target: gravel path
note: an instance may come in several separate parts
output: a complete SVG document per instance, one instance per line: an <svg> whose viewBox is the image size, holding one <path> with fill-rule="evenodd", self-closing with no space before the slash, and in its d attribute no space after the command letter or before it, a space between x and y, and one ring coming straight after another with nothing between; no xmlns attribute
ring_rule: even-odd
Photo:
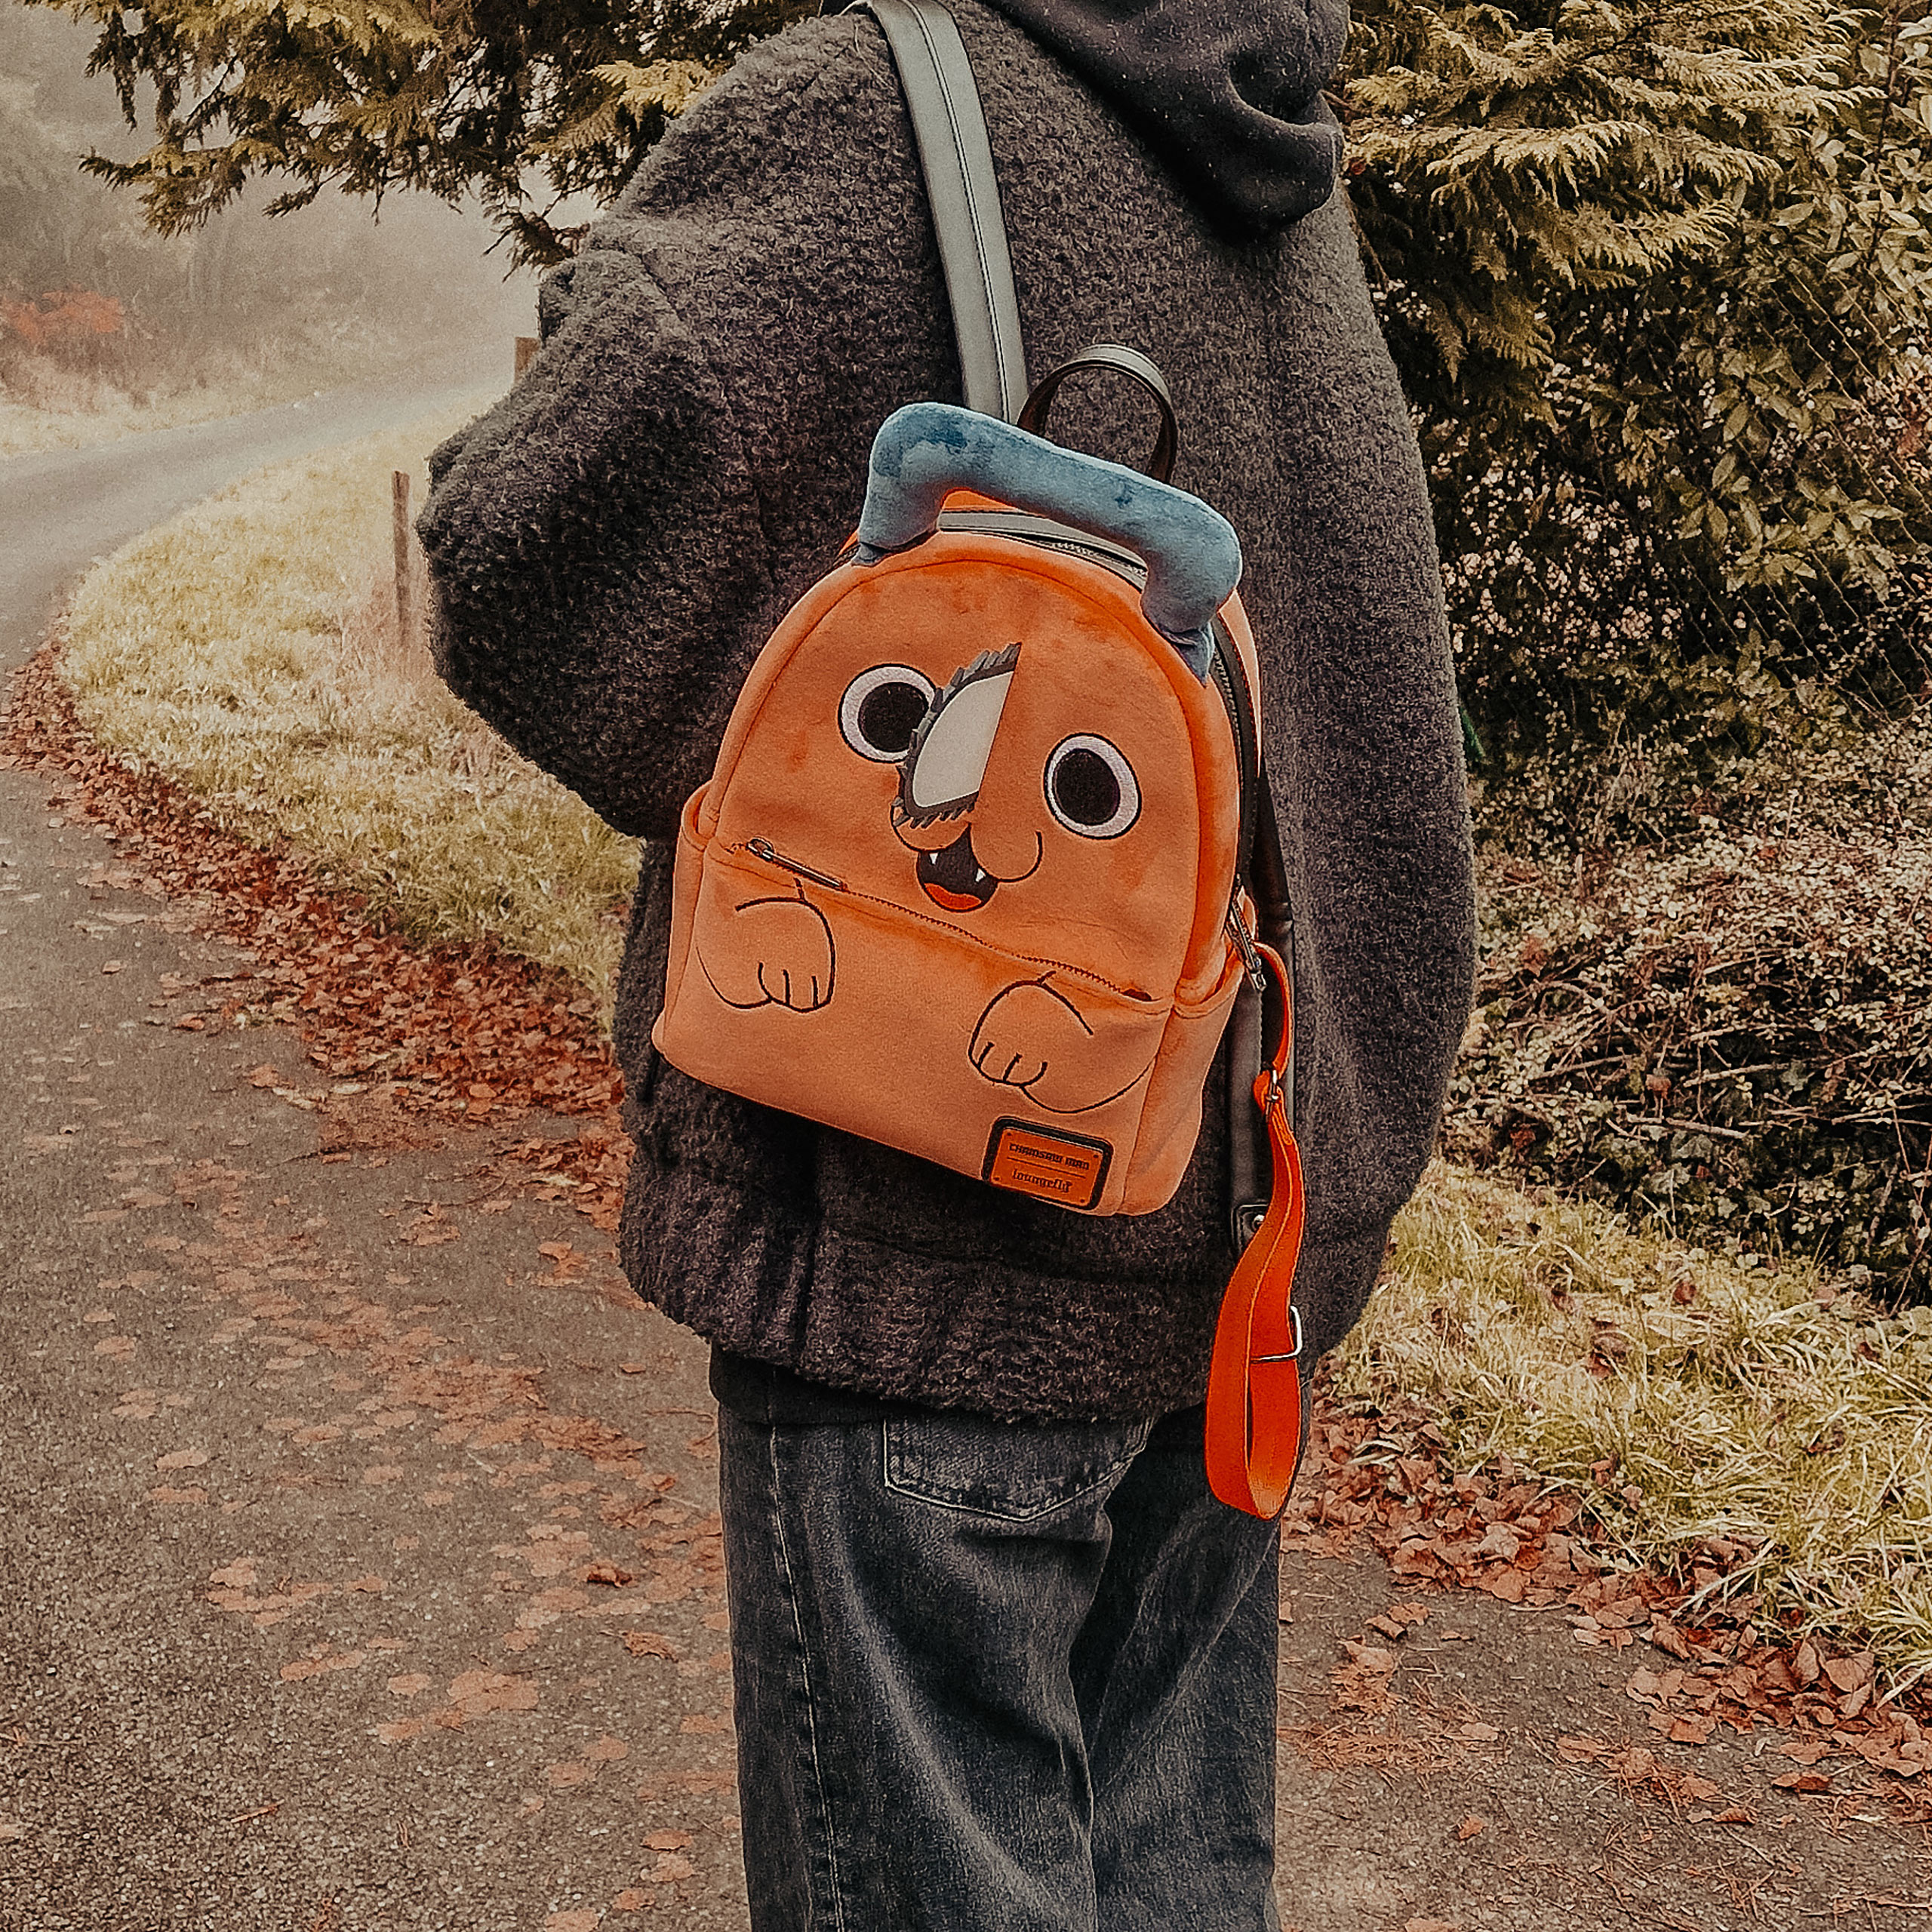
<svg viewBox="0 0 1932 1932"><path fill-rule="evenodd" d="M0 1225L8 1234L0 1355L0 1927L334 1932L382 1926L581 1932L599 1924L743 1928L711 1412L698 1346L634 1302L566 1192L512 1179L496 1158L509 1140L578 1131L565 1120L453 1131L407 1121L369 1094L331 1094L291 1030L222 1017L248 955L197 934L192 910L143 887L41 775L0 771ZM1283 1921L1303 1932L1574 1932L1590 1927L1932 1927L1925 1817L1904 1788L1837 1772L1815 1795L1772 1783L1795 1768L1772 1734L1679 1747L1651 1730L1625 1690L1647 1647L1580 1646L1562 1615L1402 1587L1377 1559L1294 1555L1285 1576L1281 1742ZM245 468L437 405L420 392L360 395L0 466L0 664L17 666L88 560Z"/></svg>

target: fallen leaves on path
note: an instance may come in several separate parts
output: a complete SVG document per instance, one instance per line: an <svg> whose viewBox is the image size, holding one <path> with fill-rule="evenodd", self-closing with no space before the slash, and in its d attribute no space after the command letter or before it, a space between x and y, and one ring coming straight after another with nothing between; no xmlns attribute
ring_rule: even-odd
<svg viewBox="0 0 1932 1932"><path fill-rule="evenodd" d="M407 1742L432 1727L448 1730L463 1730L472 1721L490 1716L535 1710L539 1703L539 1688L534 1678L485 1669L475 1669L460 1674L451 1681L448 1702L440 1709L425 1715L371 1726L369 1733L385 1745Z"/></svg>
<svg viewBox="0 0 1932 1932"><path fill-rule="evenodd" d="M1475 1473L1450 1470L1438 1455L1440 1438L1420 1413L1369 1417L1343 1415L1319 1395L1306 1465L1284 1520L1284 1547L1340 1559L1361 1540L1383 1555L1401 1584L1426 1590L1476 1590L1511 1605L1565 1611L1577 1642L1618 1652L1642 1642L1672 1661L1635 1668L1625 1694L1644 1710L1647 1726L1676 1745L1706 1746L1724 1729L1748 1737L1762 1729L1792 1731L1817 1748L1807 1762L1837 1755L1907 1780L1932 1770L1932 1702L1916 1687L1889 1700L1879 1695L1871 1651L1849 1641L1835 1647L1819 1637L1764 1632L1752 1622L1755 1598L1727 1604L1709 1588L1738 1553L1714 1537L1697 1551L1690 1582L1617 1567L1589 1544L1583 1500L1502 1460ZM1376 1644L1351 1642L1335 1676L1337 1707L1376 1712L1397 1657ZM1622 1762L1640 1785L1653 1777L1646 1755ZM1383 1618L1371 1627L1376 1635L1398 1640L1403 1624ZM1830 1789L1801 1775L1778 1782L1799 1792Z"/></svg>
<svg viewBox="0 0 1932 1932"><path fill-rule="evenodd" d="M678 1478L639 1460L647 1433L661 1463L694 1423L657 1422L666 1395L620 1383L635 1435L596 1413L552 1413L540 1367L482 1339L463 1300L433 1298L494 1230L477 1219L531 1196L570 1210L533 1228L521 1254L552 1287L608 1287L614 1231L629 1159L615 1066L579 989L485 947L413 947L285 854L253 852L214 831L184 795L101 755L75 729L42 657L19 693L11 749L54 779L55 814L114 834L114 847L76 884L174 899L199 930L245 949L233 971L143 980L140 955L115 986L152 1024L232 1038L232 1101L248 1112L297 1106L315 1129L315 1156L380 1168L392 1150L465 1146L464 1198L426 1204L414 1181L385 1200L376 1244L334 1231L291 1175L148 1155L158 1139L120 1138L105 1189L77 1201L157 1268L75 1290L71 1337L127 1443L130 1472L208 1480L214 1490L152 1490L152 1503L192 1506L216 1537L188 1580L204 1634L235 1648L241 1672L300 1724L347 1724L362 1753L519 1757L555 1809L630 1804L641 1752L665 1793L637 1823L657 1841L608 1878L630 1910L669 1912L703 1863L685 1822L731 1807L722 1669L691 1626L724 1627L716 1512L670 1501ZM208 1362L244 1394L242 1420L170 1416L169 1380ZM552 1920L566 1932L616 1912L564 1885ZM321 1549L306 1528L311 1497L364 1534ZM505 1594L481 1551L506 1534L518 1553ZM627 1698L642 1689L662 1718L632 1739ZM512 1619L535 1656L505 1655L497 1636ZM666 1777L666 1760L719 1767ZM489 1140L453 1132L459 1118L489 1129ZM645 1647L617 1651L606 1635L623 1630ZM621 1694L599 1708L598 1669ZM33 1151L71 1152L67 1130ZM641 1628L663 1618L679 1641Z"/></svg>
<svg viewBox="0 0 1932 1932"><path fill-rule="evenodd" d="M677 1478L638 1460L644 1444L592 1415L552 1414L543 1401L538 1369L509 1355L481 1361L423 1318L434 1304L396 1307L354 1286L347 1264L325 1261L300 1233L280 1236L238 1213L219 1223L220 1240L191 1244L189 1261L206 1263L213 1281L183 1289L211 1315L216 1344L263 1349L263 1388L290 1390L306 1370L309 1385L288 1412L264 1417L255 1439L275 1458L254 1481L325 1482L395 1496L420 1483L420 1504L440 1507L479 1494L478 1463L492 1490L530 1481L547 1513L494 1552L514 1565L491 1577L491 1584L525 1592L504 1647L524 1653L566 1618L613 1618L635 1626L652 1607L695 1597L715 1604L722 1588L721 1520L669 1497ZM265 1630L299 1615L339 1629L364 1606L377 1613L392 1594L391 1580L378 1572L299 1580L257 1549L228 1558L208 1573L208 1604ZM497 1712L534 1708L536 1679L485 1669L457 1677L441 1706L371 1725L370 1734L386 1746L463 1727ZM278 1666L282 1684L305 1685L407 1645L352 1623L337 1641L314 1644ZM628 1754L628 1746L606 1734L562 1780L580 1783ZM390 1695L428 1703L429 1675L417 1670L387 1679ZM208 1453L192 1446L156 1457L169 1469L210 1462ZM580 1478L555 1466L558 1453L583 1457L591 1472ZM158 1411L150 1389L119 1404L140 1414ZM638 1640L681 1662L677 1645L639 1632ZM540 1453L481 1460L526 1443ZM420 1537L394 1537L397 1552L417 1548ZM596 1526L577 1527L589 1506Z"/></svg>
<svg viewBox="0 0 1932 1932"><path fill-rule="evenodd" d="M56 672L58 644L48 644L17 675L3 749L19 768L40 771L57 782L51 805L114 834L117 851L97 882L184 901L201 926L253 952L253 969L213 986L214 1004L173 1023L194 1031L217 1031L241 1014L285 1020L298 1030L312 1066L337 1084L380 1081L402 1104L450 1116L507 1118L536 1106L559 1113L614 1115L623 1084L614 1056L583 989L488 943L417 945L383 926L358 895L328 889L292 854L259 851L218 830L191 794L94 743L80 725ZM274 1088L273 1068L257 1068L245 1077L257 1085Z"/></svg>
<svg viewBox="0 0 1932 1932"><path fill-rule="evenodd" d="M668 1638L657 1632L638 1630L626 1630L617 1634L626 1650L634 1657L652 1657L669 1660L676 1660L681 1654L678 1647Z"/></svg>
<svg viewBox="0 0 1932 1932"><path fill-rule="evenodd" d="M1655 1795L1674 1804L1715 1798L1720 1788L1714 1781L1682 1767L1659 1760L1653 1752L1644 1747L1616 1744L1586 1736L1564 1736L1556 1740L1557 1755L1564 1762L1594 1765L1629 1789L1650 1788Z"/></svg>
<svg viewBox="0 0 1932 1932"><path fill-rule="evenodd" d="M613 1119L600 1127L587 1125L577 1137L568 1140L537 1138L523 1140L506 1149L500 1158L503 1172L518 1174L538 1190L539 1197L565 1201L603 1232L617 1229L632 1144Z"/></svg>
<svg viewBox="0 0 1932 1932"><path fill-rule="evenodd" d="M534 1278L543 1285L565 1285L574 1281L589 1264L590 1257L567 1241L553 1241L539 1243L538 1251L553 1264L549 1272Z"/></svg>

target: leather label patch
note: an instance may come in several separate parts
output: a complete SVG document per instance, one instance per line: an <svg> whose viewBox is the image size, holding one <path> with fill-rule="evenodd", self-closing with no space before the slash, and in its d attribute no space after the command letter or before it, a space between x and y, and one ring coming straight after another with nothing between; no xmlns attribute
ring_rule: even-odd
<svg viewBox="0 0 1932 1932"><path fill-rule="evenodd" d="M991 1184L1075 1209L1091 1209L1099 1199L1112 1155L1110 1143L1008 1118L997 1121L990 1136L982 1176Z"/></svg>

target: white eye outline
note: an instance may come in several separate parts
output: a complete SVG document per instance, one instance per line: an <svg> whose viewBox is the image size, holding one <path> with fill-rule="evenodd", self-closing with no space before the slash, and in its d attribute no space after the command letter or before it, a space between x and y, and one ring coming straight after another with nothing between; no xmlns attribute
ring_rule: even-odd
<svg viewBox="0 0 1932 1932"><path fill-rule="evenodd" d="M1124 754L1109 741L1097 735L1082 734L1069 737L1057 746L1047 760L1042 780L1046 802L1056 821L1074 835L1090 839L1107 840L1122 835L1137 823L1143 804L1137 777ZM1058 768L1067 755L1082 749L1099 756L1114 775L1120 790L1120 802L1108 819L1095 826L1073 820L1063 813L1054 795L1054 780Z"/></svg>
<svg viewBox="0 0 1932 1932"><path fill-rule="evenodd" d="M848 686L839 705L839 724L844 741L856 753L872 762L897 765L906 758L907 746L892 751L875 745L864 737L860 724L860 712L866 700L884 685L901 682L924 691L929 709L936 689L931 680L913 667L898 663L887 663L873 666L857 675Z"/></svg>

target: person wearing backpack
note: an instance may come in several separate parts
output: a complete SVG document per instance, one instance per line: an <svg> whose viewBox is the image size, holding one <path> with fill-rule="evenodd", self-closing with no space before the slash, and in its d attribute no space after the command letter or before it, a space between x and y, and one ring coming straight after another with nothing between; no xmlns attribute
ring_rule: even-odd
<svg viewBox="0 0 1932 1932"><path fill-rule="evenodd" d="M512 743L646 846L617 1007L634 1159L620 1247L638 1293L712 1344L748 1892L755 1932L1114 1932L1274 1927L1277 1526L1210 1493L1201 1408L1222 1297L1251 1223L1232 1233L1249 1067L1223 1044L1204 1084L1199 1133L1152 1211L1084 1213L1014 1187L989 1146L985 1171L826 1124L839 1069L795 1080L795 1112L691 1077L691 1035L665 1026L672 960L705 959L675 848L768 638L877 553L845 549L866 499L866 451L903 405L960 402L976 383L961 293L946 278L909 97L878 20L859 11L801 24L753 50L675 126L540 300L543 350L512 395L438 452L423 523L442 673ZM1418 454L1335 183L1340 138L1320 98L1346 24L1333 0L947 0L983 101L1026 355L1049 368L1094 343L1145 351L1168 379L1180 435L1173 481L1232 523L1260 688L1263 791L1294 915L1295 1025L1278 1051L1306 1164L1306 1226L1293 1294L1297 1358L1309 1364L1344 1337L1376 1279L1392 1218L1426 1162L1472 991L1469 817L1437 561ZM940 924L1020 888L967 861L943 791L915 796L920 746L949 695L985 709L1012 660L898 634L880 603L879 675L928 658L912 697L866 672L829 699L831 755L872 760ZM737 841L731 858L768 882L728 901L808 940L797 975L711 959L719 1009L810 1015L836 1006L832 947L849 878L763 841ZM1088 365L1058 398L1054 439L1134 467L1156 426L1138 389ZM915 1097L937 1078L920 986L884 983L850 1050ZM1065 808L1096 839L1132 822L1127 780L1079 733ZM1084 1096L1049 1094L1017 1050L989 1071L1067 1112L1032 1154L1078 1162ZM1105 938L1125 916L1113 888L1069 899L1059 915Z"/></svg>

